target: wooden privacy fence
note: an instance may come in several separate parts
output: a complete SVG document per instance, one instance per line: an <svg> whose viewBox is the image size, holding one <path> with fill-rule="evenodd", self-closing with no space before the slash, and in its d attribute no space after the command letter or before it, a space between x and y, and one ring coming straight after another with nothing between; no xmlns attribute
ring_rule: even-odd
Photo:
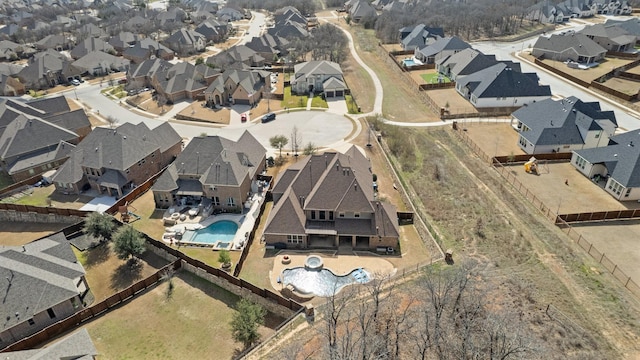
<svg viewBox="0 0 640 360"><path fill-rule="evenodd" d="M58 336L96 317L106 313L123 304L131 300L137 295L145 290L154 286L162 280L162 275L169 269L177 270L182 266L179 260L167 265L150 276L126 288L104 300L87 308L82 310L67 318L51 325L30 336L23 339L3 349L2 352L25 350L34 348L49 340Z"/></svg>
<svg viewBox="0 0 640 360"><path fill-rule="evenodd" d="M565 72L564 72L560 69L554 67L543 62L536 58L535 60L534 58L534 63L539 66L546 69L565 78L586 88L588 88L590 84L590 83L580 79Z"/></svg>
<svg viewBox="0 0 640 360"><path fill-rule="evenodd" d="M565 214L561 215L554 212L539 199L512 174L509 170L505 168L501 162L494 158L491 158L490 162L495 170L519 193L523 196L548 219L552 221L593 258L615 277L621 284L640 299L640 287L609 258L569 225L570 221L576 222L581 221L595 221L621 219L627 219L640 217L640 209L586 213L574 214ZM486 159L490 157L485 153L471 140L467 134L458 129L455 133L476 152L481 159Z"/></svg>
<svg viewBox="0 0 640 360"><path fill-rule="evenodd" d="M259 215L263 214L266 204L267 200L264 200L259 210L259 214L249 235L246 243L242 250L241 255L234 269L233 275L237 277L240 273L242 269L244 262L248 256L249 250L254 240L256 232L261 222L262 217Z"/></svg>
<svg viewBox="0 0 640 360"><path fill-rule="evenodd" d="M640 218L640 209L629 209L625 210L617 210L594 212L577 213L563 214L559 214L555 224L558 224L563 222L570 223L588 222L605 221L627 219L636 219Z"/></svg>
<svg viewBox="0 0 640 360"><path fill-rule="evenodd" d="M632 94L628 94L617 90L600 83L596 81L592 81L590 86L606 93L627 101L631 101L637 98L638 97L638 93Z"/></svg>
<svg viewBox="0 0 640 360"><path fill-rule="evenodd" d="M21 212L32 212L42 214L53 214L65 216L71 216L84 217L91 213L90 211L85 211L73 209L60 208L54 207L44 207L28 205L14 204L10 204L0 203L0 210L16 211Z"/></svg>
<svg viewBox="0 0 640 360"><path fill-rule="evenodd" d="M0 189L0 195L8 194L21 188L22 187L26 186L33 185L39 181L42 180L42 174L39 174L24 180L15 183L8 186L4 188Z"/></svg>
<svg viewBox="0 0 640 360"><path fill-rule="evenodd" d="M113 215L117 213L120 206L123 206L139 197L152 187L156 179L166 170L167 166L154 175L146 181L135 188L130 192L118 200L118 201L105 211L107 214Z"/></svg>
<svg viewBox="0 0 640 360"><path fill-rule="evenodd" d="M491 159L496 163L504 164L507 163L523 163L529 161L530 157L534 157L538 160L559 161L566 161L571 160L572 153L547 153L543 154L536 154L532 155L528 154L521 154L505 156L496 156Z"/></svg>

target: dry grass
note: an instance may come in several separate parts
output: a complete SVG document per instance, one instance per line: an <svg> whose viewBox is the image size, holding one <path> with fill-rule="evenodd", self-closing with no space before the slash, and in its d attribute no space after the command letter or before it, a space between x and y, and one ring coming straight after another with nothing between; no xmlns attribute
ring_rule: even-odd
<svg viewBox="0 0 640 360"><path fill-rule="evenodd" d="M441 89L429 90L425 93L436 103L439 108L447 108L448 103L448 109L450 113L474 113L478 112L476 108L468 101L464 98L458 94L455 88L447 88Z"/></svg>
<svg viewBox="0 0 640 360"><path fill-rule="evenodd" d="M617 68L627 64L633 61L633 59L607 58L605 61L601 62L599 66L585 70L569 68L567 65L560 61L556 61L548 59L541 60L542 62L563 72L578 78L584 81L589 82L593 81L610 72L615 68ZM534 57L529 55L525 55L530 61L534 62Z"/></svg>
<svg viewBox="0 0 640 360"><path fill-rule="evenodd" d="M183 271L173 277L174 290L171 297L167 297L167 284L163 283L134 299L129 303L85 325L102 359L175 359L184 358L186 353L192 359L231 359L241 350L241 345L234 342L229 325L235 310L232 309L240 298L202 279ZM272 329L284 320L269 313L266 319L266 325L259 328L263 338L273 333Z"/></svg>
<svg viewBox="0 0 640 360"><path fill-rule="evenodd" d="M640 89L640 83L637 81L630 80L622 78L614 77L602 83L602 84L612 89L619 91L628 95L637 95Z"/></svg>
<svg viewBox="0 0 640 360"><path fill-rule="evenodd" d="M0 221L0 227L3 231L0 231L0 246L19 246L44 237L61 230L69 225L68 224L48 223L16 222Z"/></svg>
<svg viewBox="0 0 640 360"><path fill-rule="evenodd" d="M92 249L80 251L73 247L74 252L86 271L86 279L93 294L96 302L100 302L117 292L126 288L134 283L151 275L168 263L167 261L151 252L147 251L140 256L140 261L133 265L130 264L126 261L118 259L112 249L112 243L105 243Z"/></svg>
<svg viewBox="0 0 640 360"><path fill-rule="evenodd" d="M248 255L244 262L242 270L239 275L239 277L259 287L264 288L271 289L271 284L269 278L269 274L273 267L273 263L276 252L273 250L267 251L264 244L260 242L268 216L273 206L273 202L268 202L265 207L265 211L261 215L260 220L260 224L255 234L254 240L249 249Z"/></svg>
<svg viewBox="0 0 640 360"><path fill-rule="evenodd" d="M513 154L524 154L524 152L518 145L518 134L509 123L461 123L457 125L464 129L466 133L474 142L483 151L490 156L507 156Z"/></svg>
<svg viewBox="0 0 640 360"><path fill-rule="evenodd" d="M203 101L194 101L191 105L185 108L179 112L179 115L185 116L196 119L199 121L206 122L214 123L222 125L228 125L230 122L230 109L225 107L217 109L213 109L209 107L203 106L206 103Z"/></svg>

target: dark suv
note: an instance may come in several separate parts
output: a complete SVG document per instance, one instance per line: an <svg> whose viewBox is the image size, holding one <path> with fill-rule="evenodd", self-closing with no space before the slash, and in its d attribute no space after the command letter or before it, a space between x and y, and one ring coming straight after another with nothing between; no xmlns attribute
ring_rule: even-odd
<svg viewBox="0 0 640 360"><path fill-rule="evenodd" d="M265 123L276 119L276 114L274 113L268 113L262 117L262 123Z"/></svg>

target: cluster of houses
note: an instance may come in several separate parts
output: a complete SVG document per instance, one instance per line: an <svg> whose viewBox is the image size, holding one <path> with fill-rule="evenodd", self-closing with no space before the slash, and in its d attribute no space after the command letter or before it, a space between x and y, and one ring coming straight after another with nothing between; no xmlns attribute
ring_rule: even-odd
<svg viewBox="0 0 640 360"><path fill-rule="evenodd" d="M550 59L556 61L567 62L569 66L594 66L603 61L608 53L636 53L635 46L640 38L640 23L636 17L622 21L618 20L614 21L609 20L605 23L588 26L577 32L572 31L559 34L555 34L548 37L540 36L532 48L531 54L539 59Z"/></svg>
<svg viewBox="0 0 640 360"><path fill-rule="evenodd" d="M555 2L547 0L543 0L528 9L526 19L546 24L562 23L568 21L573 18L582 18L591 17L598 14L609 15L630 15L632 12L632 7L627 0L566 0L556 4Z"/></svg>

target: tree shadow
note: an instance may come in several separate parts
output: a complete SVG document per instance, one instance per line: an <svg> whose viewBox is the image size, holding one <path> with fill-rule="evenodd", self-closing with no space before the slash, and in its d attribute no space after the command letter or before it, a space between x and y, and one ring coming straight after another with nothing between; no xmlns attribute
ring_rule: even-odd
<svg viewBox="0 0 640 360"><path fill-rule="evenodd" d="M87 250L86 249L85 266L90 269L91 267L99 264L104 262L108 260L111 254L111 252L109 244L105 242L98 245Z"/></svg>
<svg viewBox="0 0 640 360"><path fill-rule="evenodd" d="M123 289L133 284L134 282L142 279L143 262L139 260L134 258L127 261L119 266L114 272L111 277L111 285L112 289L118 291Z"/></svg>

